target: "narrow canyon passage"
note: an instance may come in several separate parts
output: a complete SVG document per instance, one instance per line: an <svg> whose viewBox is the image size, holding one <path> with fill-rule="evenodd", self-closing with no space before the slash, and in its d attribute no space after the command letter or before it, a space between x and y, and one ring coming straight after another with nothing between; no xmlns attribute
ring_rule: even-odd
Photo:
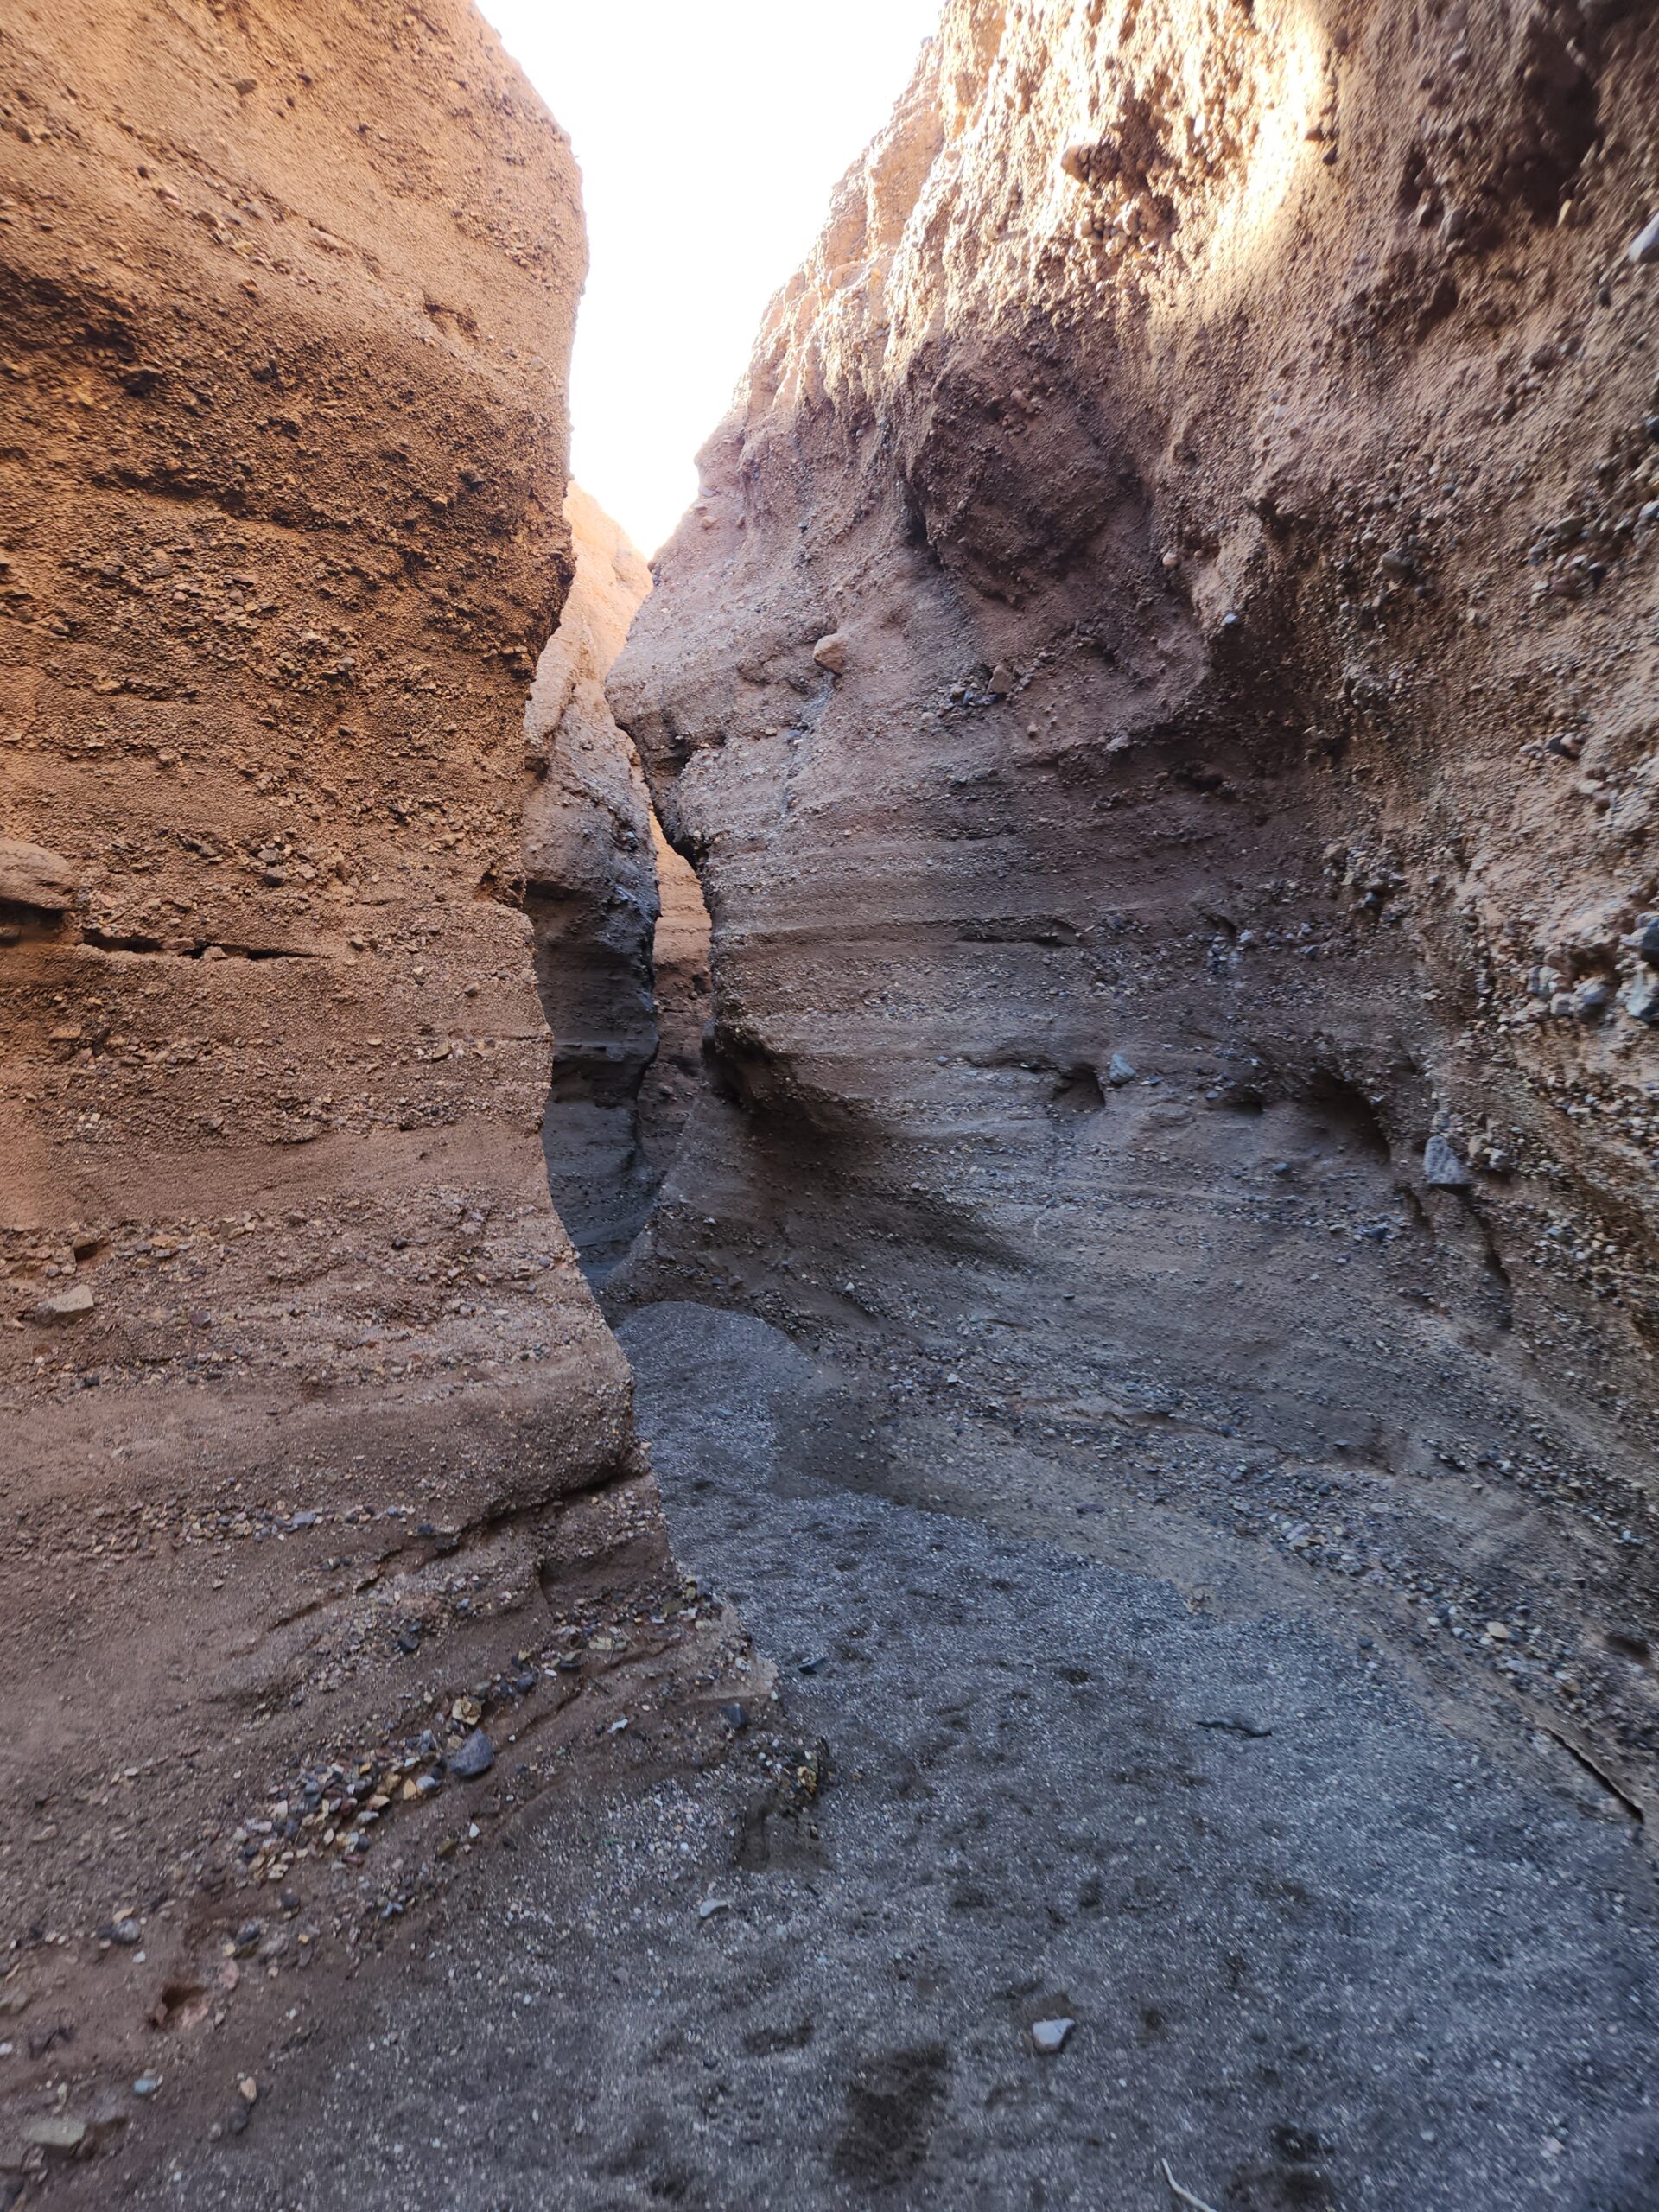
<svg viewBox="0 0 1659 2212"><path fill-rule="evenodd" d="M911 84L771 308L689 513L651 566L569 474L564 373L585 250L572 148L463 0L62 3L0 34L28 99L2 214L0 786L8 1527L1 1556L0 2202L218 2212L963 2207L1037 2212L1649 2212L1659 2197L1659 1587L1655 1584L1659 1117L1658 52L1650 11L1615 0L949 0Z"/></svg>
<svg viewBox="0 0 1659 2212"><path fill-rule="evenodd" d="M644 561L594 502L574 485L566 503L576 563L571 592L540 662L526 716L526 751L537 775L524 819L524 899L535 935L537 986L555 1051L542 1139L551 1197L591 1283L602 1285L645 1225L688 1116L700 1067L702 1033L708 1012L709 921L694 871L665 842L631 745L610 715L603 685L651 580Z"/></svg>

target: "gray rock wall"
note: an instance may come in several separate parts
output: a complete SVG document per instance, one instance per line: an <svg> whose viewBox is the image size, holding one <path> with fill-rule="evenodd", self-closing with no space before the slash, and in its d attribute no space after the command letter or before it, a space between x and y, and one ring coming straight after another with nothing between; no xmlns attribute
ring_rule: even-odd
<svg viewBox="0 0 1659 2212"><path fill-rule="evenodd" d="M890 128L843 183L817 249L779 298L611 688L675 843L697 863L714 920L714 1090L700 1108L628 1294L681 1285L779 1319L857 1370L872 1416L867 1472L1054 1523L1214 1588L1224 1538L1290 1602L1362 1607L1455 1683L1472 1666L1642 1795L1655 1746L1652 1586L1656 1146L1654 543L1659 531L1652 264L1630 251L1654 215L1656 48L1647 10L1564 0L1479 0L1427 15L1406 5L955 0Z"/></svg>

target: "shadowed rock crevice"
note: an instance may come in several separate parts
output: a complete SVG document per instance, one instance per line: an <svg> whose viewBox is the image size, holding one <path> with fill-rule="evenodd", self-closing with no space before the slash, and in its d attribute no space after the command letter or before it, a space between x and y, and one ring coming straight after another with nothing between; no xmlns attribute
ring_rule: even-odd
<svg viewBox="0 0 1659 2212"><path fill-rule="evenodd" d="M537 778L524 812L524 899L535 934L537 982L553 1039L552 1078L542 1134L551 1195L591 1280L604 1277L647 1217L657 1181L638 1141L639 1091L658 1048L652 983L652 942L659 910L650 805L632 747L617 729L604 700L603 681L651 582L645 563L596 505L573 485L567 504L575 550L575 578L559 626L543 652L525 719L526 760Z"/></svg>
<svg viewBox="0 0 1659 2212"><path fill-rule="evenodd" d="M551 1195L591 1282L604 1282L646 1221L684 1119L697 1071L707 979L709 921L693 871L668 848L654 816L633 747L608 712L603 683L652 582L646 563L594 502L573 485L566 505L575 550L575 578L558 628L543 651L525 719L526 759L536 780L524 810L524 901L535 933L537 982L553 1039L552 1077L542 1135Z"/></svg>

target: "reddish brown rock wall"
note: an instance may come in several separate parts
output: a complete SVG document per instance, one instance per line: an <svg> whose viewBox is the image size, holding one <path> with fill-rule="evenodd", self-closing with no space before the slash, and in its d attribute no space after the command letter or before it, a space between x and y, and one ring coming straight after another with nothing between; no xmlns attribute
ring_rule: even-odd
<svg viewBox="0 0 1659 2212"><path fill-rule="evenodd" d="M6 1526L0 1545L3 1930L34 2003L79 2020L79 2068L100 2056L73 1979L107 1961L116 1908L139 1912L144 1966L118 1955L98 2007L106 2057L225 1916L246 1917L248 1875L302 1885L355 1831L288 1777L428 1730L440 1762L456 1694L517 1677L575 1590L661 1576L661 1515L632 1439L628 1377L549 1202L538 1138L550 1058L521 899L525 690L570 579L563 385L585 243L569 147L472 10L453 0L307 0L280 5L25 0L0 33L0 1221ZM365 1856L377 1892L407 1891L442 1822ZM415 1818L407 1763L385 1820Z"/></svg>

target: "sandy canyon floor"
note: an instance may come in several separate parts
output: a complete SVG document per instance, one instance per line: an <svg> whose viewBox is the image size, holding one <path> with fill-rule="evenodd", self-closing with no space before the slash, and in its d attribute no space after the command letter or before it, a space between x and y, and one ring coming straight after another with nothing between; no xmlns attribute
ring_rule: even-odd
<svg viewBox="0 0 1659 2212"><path fill-rule="evenodd" d="M365 1968L271 2056L251 2109L211 2069L170 2113L163 2092L123 2154L72 2182L84 2203L209 2208L747 2206L1157 2207L1177 2202L1162 2168L1205 2203L1231 2209L1548 2207L1640 2212L1659 2190L1659 2131L1652 2108L1659 1962L1652 1865L1634 1822L1560 1747L1466 1707L1454 1734L1401 1662L1343 1624L1204 1594L998 1525L995 1512L927 1510L826 1476L853 1463L824 1380L790 1341L754 1319L665 1302L623 1326L680 1559L736 1604L779 1668L779 1700L745 1713L712 1767L665 1772L645 1743L607 1793L494 1823L448 1914ZM1043 2056L1033 2027L1069 2018L1063 2048Z"/></svg>

